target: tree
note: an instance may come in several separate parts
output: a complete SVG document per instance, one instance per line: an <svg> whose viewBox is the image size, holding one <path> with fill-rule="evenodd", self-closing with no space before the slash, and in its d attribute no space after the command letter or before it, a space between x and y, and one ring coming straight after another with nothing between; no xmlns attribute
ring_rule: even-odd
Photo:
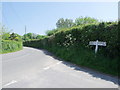
<svg viewBox="0 0 120 90"><path fill-rule="evenodd" d="M16 34L17 33L14 33L10 34L9 40L10 38L10 40L21 41L22 40L20 35Z"/></svg>
<svg viewBox="0 0 120 90"><path fill-rule="evenodd" d="M16 37L18 37L14 34L16 33L14 33L10 34L10 38L9 36L10 40L15 40Z"/></svg>
<svg viewBox="0 0 120 90"><path fill-rule="evenodd" d="M86 24L91 23L89 24L93 23L97 23L98 21L99 20L89 17L78 17L80 18L76 18L75 23L75 25L79 25Z"/></svg>
<svg viewBox="0 0 120 90"><path fill-rule="evenodd" d="M23 40L28 40L33 39L33 33L28 33L23 35Z"/></svg>
<svg viewBox="0 0 120 90"><path fill-rule="evenodd" d="M26 33L28 34L24 34L22 38L24 40L29 40L34 39L38 39L42 37L42 35L40 35L33 33Z"/></svg>
<svg viewBox="0 0 120 90"><path fill-rule="evenodd" d="M46 33L48 36L55 34L58 30L59 29L54 29L52 30L47 30Z"/></svg>
<svg viewBox="0 0 120 90"><path fill-rule="evenodd" d="M9 33L5 33L2 35L2 39L5 40L9 40L10 34Z"/></svg>
<svg viewBox="0 0 120 90"><path fill-rule="evenodd" d="M18 41L22 41L22 36L16 33L14 33L16 37L15 38L14 40Z"/></svg>
<svg viewBox="0 0 120 90"><path fill-rule="evenodd" d="M32 39L36 39L37 35L38 34L32 33Z"/></svg>
<svg viewBox="0 0 120 90"><path fill-rule="evenodd" d="M26 36L27 37L30 39L32 39L32 33L27 33Z"/></svg>
<svg viewBox="0 0 120 90"><path fill-rule="evenodd" d="M46 37L43 35L37 35L36 39L42 39Z"/></svg>
<svg viewBox="0 0 120 90"><path fill-rule="evenodd" d="M9 40L10 35L10 31L8 31L8 30L4 25L3 27L1 23L0 26L0 39L7 40Z"/></svg>
<svg viewBox="0 0 120 90"><path fill-rule="evenodd" d="M73 26L74 24L72 19L66 19L60 18L57 22L56 24L57 28L68 28Z"/></svg>

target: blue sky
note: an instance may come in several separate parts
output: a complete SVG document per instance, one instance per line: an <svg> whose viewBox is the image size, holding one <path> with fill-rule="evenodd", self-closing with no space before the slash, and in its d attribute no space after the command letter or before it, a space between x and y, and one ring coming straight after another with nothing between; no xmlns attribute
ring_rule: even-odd
<svg viewBox="0 0 120 90"><path fill-rule="evenodd" d="M31 32L43 35L45 34L46 30L50 30L55 28L56 27L56 23L59 18L67 18L75 20L75 18L77 18L80 16L87 16L95 18L102 21L114 21L118 19L118 3L116 2L4 2L2 8L3 11L2 12L3 20L2 22L7 28L8 26L9 30L13 29L12 33L13 32L18 33L18 34L23 35L24 33L25 24L27 27L27 33L30 32Z"/></svg>

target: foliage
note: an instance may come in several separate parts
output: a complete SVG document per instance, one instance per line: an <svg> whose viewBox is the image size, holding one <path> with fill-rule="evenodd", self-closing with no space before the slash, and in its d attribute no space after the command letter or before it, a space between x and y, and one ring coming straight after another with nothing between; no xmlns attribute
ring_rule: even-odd
<svg viewBox="0 0 120 90"><path fill-rule="evenodd" d="M98 20L90 17L78 17L80 18L76 18L75 22L75 26L76 25L89 24L94 23L98 23Z"/></svg>
<svg viewBox="0 0 120 90"><path fill-rule="evenodd" d="M32 35L35 35L32 33L28 33L23 35L23 40L27 40L35 38L36 37Z"/></svg>
<svg viewBox="0 0 120 90"><path fill-rule="evenodd" d="M0 35L2 35L8 33L8 34L12 31L9 31L7 27L3 26L0 24Z"/></svg>
<svg viewBox="0 0 120 90"><path fill-rule="evenodd" d="M43 39L47 36L42 35L37 35L36 39Z"/></svg>
<svg viewBox="0 0 120 90"><path fill-rule="evenodd" d="M9 32L8 29L4 26L0 25L0 53L6 53L15 51L23 49L22 48L22 41L21 36L15 33L10 34L10 30Z"/></svg>
<svg viewBox="0 0 120 90"><path fill-rule="evenodd" d="M66 19L60 18L57 22L56 24L57 28L68 28L73 26L74 25L73 20L69 19Z"/></svg>
<svg viewBox="0 0 120 90"><path fill-rule="evenodd" d="M40 35L33 33L26 33L28 34L24 34L22 38L24 40L28 40L37 39L41 39L45 37L44 35Z"/></svg>
<svg viewBox="0 0 120 90"><path fill-rule="evenodd" d="M46 32L47 36L53 35L60 29L55 29L51 30L47 30Z"/></svg>
<svg viewBox="0 0 120 90"><path fill-rule="evenodd" d="M10 34L8 33L3 33L5 34L1 35L3 40L9 40Z"/></svg>
<svg viewBox="0 0 120 90"><path fill-rule="evenodd" d="M10 33L9 39L12 40L17 40L15 41L21 40L19 38L21 37L17 34L13 33L11 35Z"/></svg>
<svg viewBox="0 0 120 90"><path fill-rule="evenodd" d="M12 33L10 34L11 31L7 31L9 30L4 26L1 26L0 24L0 38L3 40L9 40L22 41L22 40L21 36L15 33Z"/></svg>
<svg viewBox="0 0 120 90"><path fill-rule="evenodd" d="M5 53L12 52L16 51L21 50L23 45L22 46L22 42L18 41L10 40L2 40L1 44L2 42L2 51L0 53Z"/></svg>
<svg viewBox="0 0 120 90"><path fill-rule="evenodd" d="M78 17L80 18L76 18L74 23L72 19L65 19L61 18L58 20L56 24L57 28L52 30L48 30L46 33L48 36L53 35L60 30L63 30L70 29L77 26L82 25L82 26L88 24L98 23L98 20L90 17Z"/></svg>
<svg viewBox="0 0 120 90"><path fill-rule="evenodd" d="M3 27L0 23L0 38L5 40L9 40L10 35L10 31L8 31L8 30L4 25Z"/></svg>

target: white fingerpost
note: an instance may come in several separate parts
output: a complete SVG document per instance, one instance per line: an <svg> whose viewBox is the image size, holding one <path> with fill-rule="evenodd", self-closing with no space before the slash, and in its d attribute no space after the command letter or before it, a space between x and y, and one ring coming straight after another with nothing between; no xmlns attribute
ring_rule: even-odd
<svg viewBox="0 0 120 90"><path fill-rule="evenodd" d="M95 53L97 53L98 47L98 39L96 42Z"/></svg>
<svg viewBox="0 0 120 90"><path fill-rule="evenodd" d="M95 53L97 53L98 47L99 46L106 46L106 42L102 42L97 40L95 41L91 41L90 40L89 45L95 45L96 46L95 49Z"/></svg>

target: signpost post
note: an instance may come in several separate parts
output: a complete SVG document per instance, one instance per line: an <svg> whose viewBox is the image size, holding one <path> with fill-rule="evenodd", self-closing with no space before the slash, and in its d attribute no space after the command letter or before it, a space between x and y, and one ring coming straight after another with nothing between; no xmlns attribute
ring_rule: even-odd
<svg viewBox="0 0 120 90"><path fill-rule="evenodd" d="M97 53L98 47L99 46L106 46L106 42L102 42L97 40L98 41L91 41L90 40L89 45L95 45L96 46L95 49L95 53Z"/></svg>

